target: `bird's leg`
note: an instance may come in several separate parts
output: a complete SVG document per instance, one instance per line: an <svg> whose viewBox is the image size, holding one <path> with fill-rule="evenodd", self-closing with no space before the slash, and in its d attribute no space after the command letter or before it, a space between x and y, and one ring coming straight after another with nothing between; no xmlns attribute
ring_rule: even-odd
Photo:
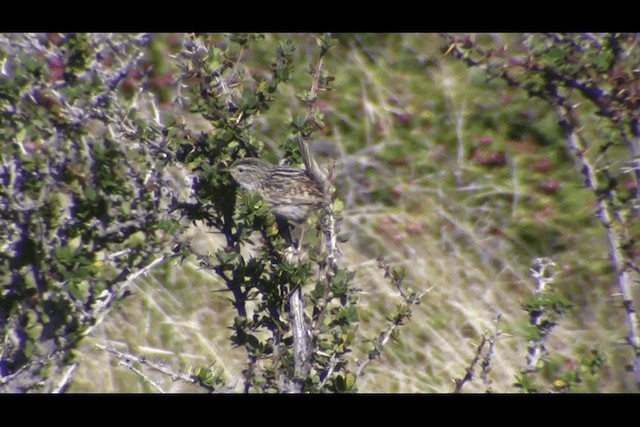
<svg viewBox="0 0 640 427"><path fill-rule="evenodd" d="M288 221L284 218L276 216L276 224L280 233L281 237L285 240L287 246L297 246L297 243L292 240L290 229L291 231L291 227Z"/></svg>

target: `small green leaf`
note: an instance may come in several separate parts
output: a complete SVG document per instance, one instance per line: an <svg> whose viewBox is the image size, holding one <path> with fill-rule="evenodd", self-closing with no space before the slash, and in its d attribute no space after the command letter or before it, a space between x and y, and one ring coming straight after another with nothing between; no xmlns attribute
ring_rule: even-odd
<svg viewBox="0 0 640 427"><path fill-rule="evenodd" d="M163 219L158 222L158 227L159 229L169 233L175 233L180 227L180 225L176 220Z"/></svg>
<svg viewBox="0 0 640 427"><path fill-rule="evenodd" d="M405 277L406 272L404 267L402 266L396 266L391 269L391 273L394 280L398 282L401 282Z"/></svg>
<svg viewBox="0 0 640 427"><path fill-rule="evenodd" d="M77 300L83 300L84 296L81 291L79 286L78 283L74 282L68 282L65 288L65 289L69 291L73 298Z"/></svg>
<svg viewBox="0 0 640 427"><path fill-rule="evenodd" d="M306 117L303 115L295 115L292 119L290 123L290 128L296 132L300 132L305 128L306 122Z"/></svg>
<svg viewBox="0 0 640 427"><path fill-rule="evenodd" d="M70 246L66 245L67 246L57 247L54 250L54 258L59 262L64 265L69 265L73 260L75 252Z"/></svg>
<svg viewBox="0 0 640 427"><path fill-rule="evenodd" d="M332 209L334 213L338 213L342 211L344 208L344 203L343 201L339 199L335 199L332 204Z"/></svg>
<svg viewBox="0 0 640 427"><path fill-rule="evenodd" d="M348 372L345 376L344 383L345 387L345 391L351 391L353 388L355 384L355 377L352 373Z"/></svg>

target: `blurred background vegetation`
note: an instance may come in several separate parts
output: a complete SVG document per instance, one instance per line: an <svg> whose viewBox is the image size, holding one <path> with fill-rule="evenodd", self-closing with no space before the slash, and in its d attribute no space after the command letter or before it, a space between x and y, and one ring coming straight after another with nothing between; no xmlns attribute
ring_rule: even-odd
<svg viewBox="0 0 640 427"><path fill-rule="evenodd" d="M334 78L331 91L323 92L317 102L326 126L313 135L312 150L323 167L335 161L335 196L345 204L339 229L350 238L340 245L340 264L356 272L353 284L358 291L360 321L352 350L355 358L363 359L401 299L377 264L381 255L392 265L405 267L404 284L423 296L420 304L412 307L410 321L397 329L377 360L370 363L356 384L359 392L452 392L477 355L486 356L477 349L483 337L492 336L490 360L482 379L480 365L461 391L470 392L531 390L521 383L530 344L538 338L532 331L531 316L521 305L534 295L535 285L529 271L535 258L548 257L554 261L552 289L574 307L560 313L544 342L545 355L534 371L537 391L621 392L637 391L632 365L634 354L625 340L628 332L602 226L596 215L596 196L586 187L579 162L570 153L552 105L447 54L448 38L434 34L339 34L324 61L324 70ZM229 340L235 313L226 299L219 279L190 255L184 261L172 260L135 279L126 298L81 343L74 355L78 363L67 392L152 392L153 388L101 347L107 346L163 362L187 373L214 361L218 373L230 387L239 392L246 356L243 349L234 347ZM251 130L264 145L264 156L274 163L285 156L279 142L291 137L287 123L302 109L297 94L310 87L309 67L317 53L316 37L308 34L265 34L242 51L243 64L256 75L268 73L279 43L290 38L296 45L290 82L280 86L269 109L256 117ZM175 78L181 72L175 59L187 35L155 34L144 52L144 79L131 71L118 85L120 97L132 96L144 80L144 89L156 96L159 117L181 117L193 132L211 132L211 124L175 103ZM212 252L222 244L220 234L193 223L184 234L203 252ZM527 41L524 35L487 34L478 36L481 42L521 53ZM606 155L610 164L623 166L630 160L628 152L616 145ZM621 191L635 192L636 181L629 173L619 175ZM198 387L176 382L166 385L169 391L200 391ZM225 35L210 35L211 45L228 43ZM176 170L173 185L188 187Z"/></svg>

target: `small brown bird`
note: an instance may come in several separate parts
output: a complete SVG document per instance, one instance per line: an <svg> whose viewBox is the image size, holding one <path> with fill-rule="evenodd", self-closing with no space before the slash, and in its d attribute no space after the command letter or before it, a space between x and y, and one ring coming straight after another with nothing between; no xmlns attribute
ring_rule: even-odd
<svg viewBox="0 0 640 427"><path fill-rule="evenodd" d="M322 190L314 180L309 176L305 170L276 166L258 158L244 158L233 163L229 168L230 173L238 184L246 190L257 192L276 216L297 223L303 223L311 213L320 208L327 205L327 198Z"/></svg>

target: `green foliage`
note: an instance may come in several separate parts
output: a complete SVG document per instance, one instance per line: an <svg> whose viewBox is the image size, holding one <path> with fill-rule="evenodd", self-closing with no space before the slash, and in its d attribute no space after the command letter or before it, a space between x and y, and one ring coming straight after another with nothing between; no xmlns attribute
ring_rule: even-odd
<svg viewBox="0 0 640 427"><path fill-rule="evenodd" d="M538 392L544 389L559 392L578 391L586 376L592 379L605 367L607 357L593 347L588 354L582 356L579 363L555 356L549 352L544 344L561 318L566 317L575 306L565 298L556 293L554 289L548 287L548 283L552 282L555 274L551 269L555 264L548 259L540 258L535 260L531 271L536 287L536 293L522 303L522 309L529 315L529 325L523 336L529 343L527 361L527 367L520 372L516 377L515 387L526 393ZM575 354L585 354L584 349L576 349ZM548 385L542 387L537 380L544 380Z"/></svg>
<svg viewBox="0 0 640 427"><path fill-rule="evenodd" d="M360 386L362 371L413 317L421 297L405 285L418 276L422 290L434 285L438 292L433 303L422 307L430 320L410 332L415 348L398 341L382 369L416 358L411 377L442 390L435 363L452 355L466 357L456 339L481 337L475 304L491 304L488 276L473 276L472 264L497 275L495 286L505 303L521 295L521 275L532 256L550 255L562 265L557 292L537 294L521 303L529 325L512 333L544 347L535 364L516 375L517 387L529 392L597 390L603 368L621 366L620 357L576 344L559 356L553 347L563 320L591 321L582 311L603 295L615 272L594 215L604 201L615 221L609 229L620 235L618 246L630 271L636 268L638 224L635 205L638 191L633 140L637 138L637 98L634 86L638 62L633 35L446 35L444 50L486 73L471 72L440 54L436 36L380 34L310 35L205 34L142 36L72 35L15 35L0 37L0 138L5 142L0 154L0 242L2 355L0 369L3 381L32 361L54 360L54 369L32 369L34 381L17 378L13 390L32 389L73 361L75 347L129 292L126 287L153 261L175 256L215 273L236 319L219 325L244 352L244 391L281 392L286 378L307 391L355 392ZM395 307L377 294L370 274L357 274L374 303L361 308L353 270L337 266L326 251L306 245L315 238L307 227L302 260L292 257L281 234L283 229L257 195L239 190L226 169L237 158L256 156L301 166L300 140L311 141L315 153L337 159L335 214L346 200L351 243L364 258L393 253L393 264L380 263L388 283L403 299ZM312 358L308 373L297 377L289 298L298 291L304 296ZM207 392L225 388L225 373L204 361L193 376ZM187 224L222 238L222 243L202 253L181 236ZM558 127L558 111L566 109L571 127L583 141L583 150L567 151L566 127ZM181 347L186 338L175 336L176 327L163 325L158 336ZM591 161L594 179L590 184L573 166L580 159ZM366 331L369 310L377 310L383 331ZM473 303L440 291L444 287L458 287ZM608 309L602 309L603 323L619 332ZM173 292L169 267L157 280ZM494 341L475 361L489 364ZM425 253L430 253L427 273L415 271ZM365 329L371 348L361 349L358 340ZM186 275L179 286L192 287L199 279ZM488 369L483 366L485 389L489 390ZM464 283L449 283L458 273ZM496 354L506 349L496 340ZM523 265L509 264L511 255Z"/></svg>
<svg viewBox="0 0 640 427"><path fill-rule="evenodd" d="M530 376L526 374L516 375L514 386L515 387L525 393L535 393L539 391L538 388L532 380Z"/></svg>
<svg viewBox="0 0 640 427"><path fill-rule="evenodd" d="M184 127L174 129L169 143L176 151L176 158L197 175L194 189L198 202L197 209L183 209L189 219L218 230L225 236L226 246L217 249L211 259L200 258L201 266L215 271L225 284L230 294L230 301L237 313L232 328L232 342L246 350L248 361L245 377L245 391L282 391L282 377L294 379L293 335L287 320L291 294L300 290L309 295L314 311L310 345L323 349L321 355L311 348L310 377L295 379L308 391L320 391L342 378L339 389L344 392L353 388L353 376L346 375L347 363L341 359L348 353L353 329L358 320L356 307L357 299L350 285L354 276L349 270L336 269L329 282L315 279L318 264L327 254L314 254L313 261L290 261L284 256L285 246L273 216L257 194L239 191L225 167L235 160L247 156L268 156L258 134L251 129L255 119L275 102L281 86L288 83L297 71L292 67L297 45L291 40L281 40L271 59L250 68L243 63L251 60L241 56L249 49L258 50L261 37L237 34L229 36L230 43L212 43L211 36L192 36L186 39L180 58L187 107L209 121L214 130L193 138ZM290 164L303 163L296 138L305 138L324 125L315 105L319 91L327 89L333 78L320 69L312 70L313 88L300 96L307 114L292 119L290 129L294 132L279 145ZM333 43L327 35L319 38L320 58L324 56ZM253 244L258 251L250 258L241 255L241 248ZM260 235L260 242L254 240L255 230ZM269 78L264 67L265 62L269 64ZM186 203L178 201L178 206L187 207Z"/></svg>
<svg viewBox="0 0 640 427"><path fill-rule="evenodd" d="M163 184L162 165L155 163L155 154L142 144L147 137L131 127L124 109L128 107L115 102L114 89L124 72L139 63L141 51L148 45L149 37L118 36L108 41L105 37L76 34L61 37L57 42L48 41L44 35L25 37L18 35L9 36L13 43L6 44L5 74L0 79L0 127L3 133L0 163L1 187L0 239L4 248L0 257L1 308L0 331L4 342L0 364L0 373L13 381L3 382L2 388L9 391L51 390L58 372L73 361L73 351L83 336L123 294L120 286L127 275L144 267L163 248L154 235L161 221L168 221L160 207L164 195L143 183L150 178L159 189ZM123 243L137 232L142 240L126 257L104 257L124 249ZM114 49L120 49L121 59L107 61ZM102 128L112 130L112 136L96 130ZM43 381L41 377L45 371L50 378ZM47 62L39 56L45 50ZM135 163L126 160L138 157Z"/></svg>
<svg viewBox="0 0 640 427"><path fill-rule="evenodd" d="M222 377L223 370L218 367L214 365L207 367L201 367L196 370L195 375L201 385L210 390L214 391L220 388L224 385L224 380L220 377Z"/></svg>
<svg viewBox="0 0 640 427"><path fill-rule="evenodd" d="M567 146L566 153L574 158L582 174L580 186L575 181L565 190L560 188L562 182L566 186L568 175L556 173L550 164L537 163L536 168L541 172L554 172L554 180L549 180L537 189L551 196L557 194L562 197L558 202L548 203L538 216L538 223L543 217L547 223L553 216L560 227L550 235L538 224L529 224L518 234L545 254L573 250L573 245L563 247L569 230L581 230L583 225L589 223L583 213L589 213L600 221L607 244L593 245L608 248L608 253L599 258L609 260L608 268L602 268L603 262L592 262L589 267L590 277L603 277L595 282L608 283L605 276L613 274L616 285L625 302L626 322L636 366L640 366L640 352L637 344L640 339L640 330L634 308L636 304L631 291L632 276L637 272L637 239L628 237L637 235L640 224L635 206L640 198L640 174L636 167L628 168L629 159L635 159L640 152L638 118L637 113L640 103L635 86L640 53L636 47L637 35L616 33L604 34L553 34L516 36L517 43L496 46L492 41L473 36L445 36L448 43L445 53L454 55L470 66L482 69L490 79L500 79L510 87L524 89L528 95L542 100L556 115L562 137L557 139ZM586 188L590 195L588 211L581 208L577 195L579 187ZM583 293L580 280L570 284L574 294ZM576 378L567 378L559 388L570 387ZM591 251L580 252L582 258L593 258ZM583 216L576 221L575 210L582 210ZM556 206L566 209L567 215L561 215ZM636 372L636 384L640 388L640 373ZM535 313L535 306L526 306L527 311ZM552 320L545 323L550 328L554 324ZM598 238L598 233L592 232L593 238Z"/></svg>
<svg viewBox="0 0 640 427"><path fill-rule="evenodd" d="M536 393L543 390L554 392L580 392L584 383L596 379L598 374L606 367L607 359L600 351L594 348L585 355L580 358L579 363L573 360L554 357L547 357L541 360L536 373L522 373L516 377L515 387L526 393ZM547 382L547 386L541 387L534 379L537 377L541 377Z"/></svg>
<svg viewBox="0 0 640 427"><path fill-rule="evenodd" d="M569 301L564 297L554 292L545 292L536 294L522 303L522 309L528 313L530 319L535 319L540 323L535 326L536 336L525 337L529 340L539 339L550 331L557 323L557 319L562 316L567 314L567 311L573 308L574 304Z"/></svg>

